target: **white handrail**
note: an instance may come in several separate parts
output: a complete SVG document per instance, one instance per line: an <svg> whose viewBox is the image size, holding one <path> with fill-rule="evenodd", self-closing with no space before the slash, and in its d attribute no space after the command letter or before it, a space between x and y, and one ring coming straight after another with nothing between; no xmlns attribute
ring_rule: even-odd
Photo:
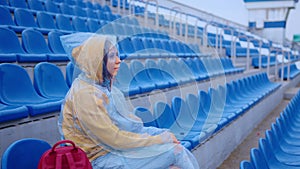
<svg viewBox="0 0 300 169"><path fill-rule="evenodd" d="M156 4L156 10L155 25L157 30L159 26L158 19L158 1L156 0L146 0L145 4L144 19L144 26L147 27L148 25L148 20L147 22L148 18L148 5L149 1L154 1Z"/></svg>

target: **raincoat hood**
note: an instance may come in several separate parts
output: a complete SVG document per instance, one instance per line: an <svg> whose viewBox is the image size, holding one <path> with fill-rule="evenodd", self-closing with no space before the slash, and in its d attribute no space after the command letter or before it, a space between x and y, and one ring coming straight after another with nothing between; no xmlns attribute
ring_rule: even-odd
<svg viewBox="0 0 300 169"><path fill-rule="evenodd" d="M63 47L72 63L78 67L84 75L84 76L93 81L97 83L102 83L104 79L103 78L103 59L105 54L104 51L106 41L110 41L114 46L116 43L115 37L102 35L91 33L74 33L76 34L65 35L60 37Z"/></svg>

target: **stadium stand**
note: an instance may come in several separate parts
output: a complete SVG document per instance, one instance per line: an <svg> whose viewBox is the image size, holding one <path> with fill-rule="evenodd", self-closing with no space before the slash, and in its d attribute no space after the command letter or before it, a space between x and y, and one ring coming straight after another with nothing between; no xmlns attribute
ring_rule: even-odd
<svg viewBox="0 0 300 169"><path fill-rule="evenodd" d="M50 145L59 137L57 132L53 132L63 99L73 82L74 65L69 61L60 41L59 36L76 32L94 32L102 34L111 34L117 36L118 40L119 55L122 61L119 72L115 79L114 85L122 91L129 103L139 103L132 105L132 111L141 118L145 126L151 126L170 129L185 147L195 154L203 168L215 168L248 133L272 108L263 106L272 103L277 104L287 86L292 86L299 81L299 70L296 65L300 54L290 52L290 58L281 51L283 47L273 51L274 46L271 41L264 41L260 38L242 30L217 23L210 22L212 29L217 28L222 29L220 34L197 24L196 28L190 23L180 24L159 13L159 29L155 28L155 14L142 6L134 5L135 15L129 17L122 12L116 13L118 6L126 12L131 12L129 2L120 0L120 7L117 0L103 4L77 0L0 0L0 82L1 86L0 95L0 138L7 138L1 142L2 168L11 168L12 163L8 158L15 155L9 153L18 142L23 143L22 137L31 135L51 132L45 138ZM300 97L299 93L291 102L283 114L266 134L266 138L259 141L259 148L253 148L250 153L251 160L240 162L240 169L265 168L276 165L286 168L300 168L296 153L298 142L290 136L298 136L297 129L297 101ZM251 72L244 66L237 64L235 59L240 59L245 62L248 53L252 64ZM35 156L23 163L12 165L37 165L34 161L39 156L37 151ZM279 83L276 79L281 77L282 73L277 64L284 64L283 79L290 84ZM149 22L153 21L154 25L148 26L143 23L145 11L148 12ZM46 129L33 130L33 126L45 123L49 124ZM12 128L19 127L18 132L23 133L22 136L8 134ZM228 147L217 144L219 138L228 142ZM160 97L162 93L164 98L155 99L154 103L148 104L152 97ZM211 150L215 146L219 146L220 150ZM204 46L204 39L208 40L208 44ZM274 77L274 72L278 72L278 77ZM31 139L30 145L37 140ZM215 151L222 151L219 156ZM215 154L215 160L210 161ZM271 67L271 71L264 69ZM215 85L214 81L221 82ZM16 143L12 141L20 139ZM206 154L208 158L202 157Z"/></svg>

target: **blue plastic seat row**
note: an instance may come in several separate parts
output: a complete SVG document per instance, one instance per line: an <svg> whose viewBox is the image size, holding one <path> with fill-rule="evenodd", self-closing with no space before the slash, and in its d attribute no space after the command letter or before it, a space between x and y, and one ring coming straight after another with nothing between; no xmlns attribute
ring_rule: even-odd
<svg viewBox="0 0 300 169"><path fill-rule="evenodd" d="M276 122L272 123L270 129L266 131L265 138L260 138L258 148L251 148L250 154L251 160L246 163L251 163L254 169L271 168L275 168L295 169L300 168L299 157L300 159L299 146L300 144L299 139L300 134L299 129L300 123L299 112L300 92L298 92L280 114L280 116L276 118ZM244 164L246 162L241 162L241 169Z"/></svg>
<svg viewBox="0 0 300 169"><path fill-rule="evenodd" d="M220 86L216 89L211 88L206 92L199 90L198 95L188 94L185 99L176 96L172 98L171 106L163 102L156 102L154 106L153 112L143 107L135 107L135 114L143 120L145 126L153 126L161 128L167 128L171 130L179 140L189 141L192 149L200 143L225 126L252 107L264 97L269 94L278 87L278 84L270 83L264 80L266 74L258 74L250 77L238 80L224 86ZM248 83L249 88L245 89L242 82ZM252 81L256 83L260 83L259 85L255 85L247 81ZM237 88L244 89L238 92ZM238 86L234 85L235 82Z"/></svg>
<svg viewBox="0 0 300 169"><path fill-rule="evenodd" d="M101 10L109 12L111 12L110 8L106 5L102 7L99 3L91 3L90 1L86 1L76 0L77 1L67 0L63 1L57 0L47 0L43 1L35 0L8 0L8 3L6 0L2 0L0 4L10 9L19 8L29 9L33 11L47 11L56 13L60 13L61 11L62 6L67 5L73 7L79 7L83 9Z"/></svg>
<svg viewBox="0 0 300 169"><path fill-rule="evenodd" d="M163 89L185 84L198 81L206 80L210 77L215 76L219 76L225 73L239 73L243 71L243 69L236 68L229 66L231 62L229 59L222 59L222 62L212 58L210 59L205 59L205 62L198 58L189 58L185 59L179 58L181 59L172 59L168 62L164 59L160 59L156 62L151 59L146 59L144 64L138 60L131 60L130 64L123 62L121 63L120 70L116 78L115 85L121 89L125 95L130 96L150 92L156 89ZM226 63L227 67L223 66L221 65ZM219 72L215 71L219 69Z"/></svg>
<svg viewBox="0 0 300 169"><path fill-rule="evenodd" d="M20 43L18 37L15 32L9 29L0 27L0 35L1 39L0 46L0 62L30 62L53 61L68 61L67 56L61 45L59 38L62 34L58 32L49 32L48 37L48 44L42 34L38 31L34 29L30 28L26 29L22 32L22 46Z"/></svg>
<svg viewBox="0 0 300 169"><path fill-rule="evenodd" d="M25 9L16 8L14 11L14 21L8 9L4 8L0 6L0 15L2 16L2 20L0 22L0 27L4 27L12 29L18 33L22 32L25 28L33 28L38 30L44 34L46 34L51 31L59 31L65 33L72 33L77 31L82 32L96 32L102 26L106 24L105 20L100 20L92 18L84 18L76 16L72 16L61 14L52 15L49 13L41 11L38 11L35 16L29 11Z"/></svg>
<svg viewBox="0 0 300 169"><path fill-rule="evenodd" d="M137 36L133 37L128 37L123 39L118 42L119 46L121 60L126 58L130 59L145 58L150 58L173 57L186 57L184 58L191 57L198 57L202 56L201 54L198 45L196 48L195 46L191 47L190 45L182 43L183 42L168 39L149 37L142 37Z"/></svg>
<svg viewBox="0 0 300 169"><path fill-rule="evenodd" d="M60 111L62 101L69 88L60 69L53 63L42 62L37 64L34 69L33 85L30 78L25 69L19 65L6 63L0 65L0 73L1 71L0 80L1 85L0 98L0 122L7 122L24 118L31 116L35 116Z"/></svg>
<svg viewBox="0 0 300 169"><path fill-rule="evenodd" d="M239 47L237 47L236 50L236 57L246 57L247 55L247 48ZM259 54L258 50L253 48L250 48L249 51L250 57L257 57ZM230 46L228 47L226 47L226 56L232 57L231 54L231 50L232 50Z"/></svg>
<svg viewBox="0 0 300 169"><path fill-rule="evenodd" d="M268 64L268 56L263 56L265 55L261 56L261 66L262 68L266 68ZM253 57L252 60L252 66L255 68L259 68L259 57ZM269 66L274 66L276 63L276 57L274 56L270 56L270 61Z"/></svg>
<svg viewBox="0 0 300 169"><path fill-rule="evenodd" d="M300 74L300 71L297 67L295 63L291 64L290 65L290 72L289 79L293 79ZM283 79L286 80L288 79L288 65L286 65L285 67L284 65L283 74ZM282 70L281 68L278 70L278 74L281 79L282 74Z"/></svg>

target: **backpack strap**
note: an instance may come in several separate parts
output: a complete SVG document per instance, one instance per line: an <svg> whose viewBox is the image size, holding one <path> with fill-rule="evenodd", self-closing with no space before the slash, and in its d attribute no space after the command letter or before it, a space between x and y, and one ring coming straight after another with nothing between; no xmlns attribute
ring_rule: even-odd
<svg viewBox="0 0 300 169"><path fill-rule="evenodd" d="M56 157L56 161L55 168L58 169L62 169L62 154L58 154Z"/></svg>
<svg viewBox="0 0 300 169"><path fill-rule="evenodd" d="M69 166L70 169L76 169L76 167L72 154L69 152L65 154L68 162Z"/></svg>

